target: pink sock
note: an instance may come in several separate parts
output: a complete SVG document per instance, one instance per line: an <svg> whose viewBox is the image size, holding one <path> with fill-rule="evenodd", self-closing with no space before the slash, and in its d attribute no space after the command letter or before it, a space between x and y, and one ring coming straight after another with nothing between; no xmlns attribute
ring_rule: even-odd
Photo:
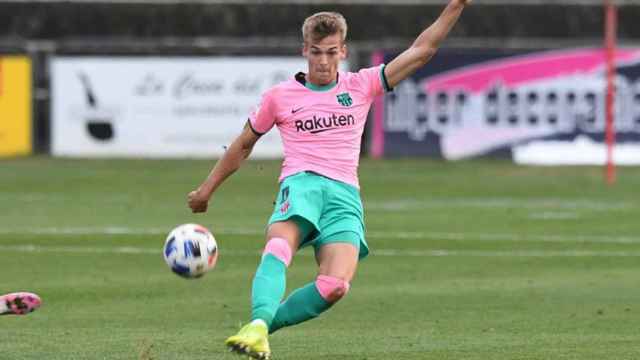
<svg viewBox="0 0 640 360"><path fill-rule="evenodd" d="M290 265L292 258L292 251L288 243L285 239L281 238L274 237L269 240L266 245L263 254L263 256L267 254L271 254L283 262L287 267Z"/></svg>
<svg viewBox="0 0 640 360"><path fill-rule="evenodd" d="M330 302L336 301L335 297L337 296L339 298L345 295L349 290L350 286L349 282L343 280L339 278L323 275L319 275L316 280L316 286L321 296L326 300Z"/></svg>

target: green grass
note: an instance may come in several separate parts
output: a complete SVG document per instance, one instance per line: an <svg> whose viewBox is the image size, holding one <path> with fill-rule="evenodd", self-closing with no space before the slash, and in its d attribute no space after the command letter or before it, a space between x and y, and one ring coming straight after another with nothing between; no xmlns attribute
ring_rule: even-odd
<svg viewBox="0 0 640 360"><path fill-rule="evenodd" d="M446 163L416 160L363 161L360 173L371 256L362 263L349 295L321 318L277 333L271 339L275 359L479 359L616 359L640 359L640 270L640 196L640 168L621 168L616 186L604 186L600 167L543 168L519 167L503 162ZM186 194L206 176L212 161L66 160L38 157L0 162L0 292L30 290L39 293L45 302L39 311L24 317L0 316L0 359L235 359L222 346L224 340L248 317L250 284L264 239L261 235L275 196L279 162L250 162L216 193L207 215L191 215L186 206ZM162 261L161 250L165 235L174 225L195 221L212 228L222 250L217 269L200 280L187 281L174 276ZM296 257L289 273L289 289L310 281L316 272L311 252L304 250Z"/></svg>

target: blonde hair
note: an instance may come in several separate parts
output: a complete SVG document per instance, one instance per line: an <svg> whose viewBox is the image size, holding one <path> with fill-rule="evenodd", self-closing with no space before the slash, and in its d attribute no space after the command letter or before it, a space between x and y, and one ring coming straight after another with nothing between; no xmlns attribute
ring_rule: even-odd
<svg viewBox="0 0 640 360"><path fill-rule="evenodd" d="M302 27L303 40L306 42L310 40L314 42L318 42L326 37L339 33L343 42L346 40L347 32L347 24L344 16L336 12L319 12L308 17L305 20Z"/></svg>

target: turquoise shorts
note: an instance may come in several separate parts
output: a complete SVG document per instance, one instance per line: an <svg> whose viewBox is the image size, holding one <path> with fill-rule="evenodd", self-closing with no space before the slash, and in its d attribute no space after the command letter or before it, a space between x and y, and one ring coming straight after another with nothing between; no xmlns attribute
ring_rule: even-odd
<svg viewBox="0 0 640 360"><path fill-rule="evenodd" d="M316 253L324 244L335 243L351 243L359 249L359 258L362 259L368 255L369 249L365 239L364 215L359 190L353 186L339 181L328 178L313 172L301 172L285 178L281 183L273 212L268 223L270 225L276 222L291 220L295 221L298 225L302 234L301 248L312 244Z"/></svg>

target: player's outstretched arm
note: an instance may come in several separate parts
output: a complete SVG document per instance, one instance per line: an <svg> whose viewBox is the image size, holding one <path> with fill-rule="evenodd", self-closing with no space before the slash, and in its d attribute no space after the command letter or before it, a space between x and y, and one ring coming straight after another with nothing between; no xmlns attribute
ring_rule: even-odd
<svg viewBox="0 0 640 360"><path fill-rule="evenodd" d="M449 3L436 21L419 35L411 46L388 64L384 69L387 82L392 88L411 75L421 67L425 65L435 54L441 43L446 37L457 21L462 13L463 9L473 1L471 0L450 0Z"/></svg>
<svg viewBox="0 0 640 360"><path fill-rule="evenodd" d="M250 127L247 122L241 134L236 138L216 164L205 181L195 190L188 194L188 204L194 213L205 212L207 209L209 200L217 188L232 174L239 169L242 163L251 153L255 144L259 138Z"/></svg>

